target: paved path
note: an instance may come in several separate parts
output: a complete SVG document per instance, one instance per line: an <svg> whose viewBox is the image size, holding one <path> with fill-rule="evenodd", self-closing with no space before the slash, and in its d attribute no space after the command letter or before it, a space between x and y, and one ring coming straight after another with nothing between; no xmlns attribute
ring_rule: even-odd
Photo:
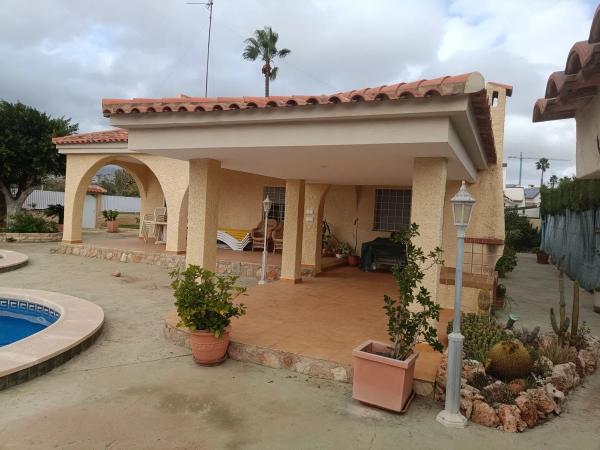
<svg viewBox="0 0 600 450"><path fill-rule="evenodd" d="M570 398L563 416L522 435L511 435L473 425L464 430L447 430L434 422L441 405L422 397L415 401L407 415L397 416L362 406L352 401L349 385L310 379L294 373L231 361L214 368L197 368L185 350L162 338L163 315L172 307L168 276L163 268L139 264L125 264L79 257L49 254L50 244L6 244L7 248L30 254L30 265L16 271L0 275L0 285L54 290L86 298L103 306L107 319L106 329L93 347L59 368L31 382L0 392L0 449L272 449L512 449L600 449L600 376L596 374ZM549 280L532 290L534 299L522 298L517 307L521 316L538 311L546 318L546 304L539 304L541 295L551 297L553 269L524 263L507 284L516 297L522 270ZM110 275L113 270L122 270L123 278L115 278ZM600 332L595 320L595 331Z"/></svg>

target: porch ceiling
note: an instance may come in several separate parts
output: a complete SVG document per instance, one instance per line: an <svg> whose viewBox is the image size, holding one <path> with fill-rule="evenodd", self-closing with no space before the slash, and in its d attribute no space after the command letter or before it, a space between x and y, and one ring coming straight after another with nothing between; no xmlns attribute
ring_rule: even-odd
<svg viewBox="0 0 600 450"><path fill-rule="evenodd" d="M162 124L148 123L148 118L141 114L127 117L129 132L128 150L135 152L153 154L184 160L208 158L220 160L223 168L284 179L304 179L310 182L353 185L412 185L413 159L419 157L442 157L448 159L448 179L464 179L474 181L478 171L488 166L478 135L473 127L471 111L466 98L455 97L423 108L423 103L419 104L420 110L410 109L409 105L392 108L388 105L348 105L348 110L337 107L343 117L326 115L320 119L299 117L297 111L254 111L259 114L266 113L267 117L255 117L248 123L227 120L216 123L192 123L180 113L156 115L165 118Z"/></svg>

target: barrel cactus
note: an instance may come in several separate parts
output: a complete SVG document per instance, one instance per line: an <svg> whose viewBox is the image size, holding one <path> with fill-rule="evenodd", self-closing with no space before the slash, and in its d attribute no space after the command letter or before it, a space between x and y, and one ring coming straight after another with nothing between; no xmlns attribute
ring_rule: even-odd
<svg viewBox="0 0 600 450"><path fill-rule="evenodd" d="M488 366L486 370L498 378L503 380L508 381L520 378L527 378L533 369L533 362L529 352L519 340L509 340L500 342L493 346L488 353Z"/></svg>

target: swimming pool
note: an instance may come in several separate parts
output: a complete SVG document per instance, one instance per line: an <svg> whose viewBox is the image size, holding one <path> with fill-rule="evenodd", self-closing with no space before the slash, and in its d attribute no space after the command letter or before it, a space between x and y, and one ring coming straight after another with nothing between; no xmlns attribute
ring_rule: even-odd
<svg viewBox="0 0 600 450"><path fill-rule="evenodd" d="M60 316L60 313L46 306L31 302L20 300L4 298L0 298L0 347L10 344L36 333L46 328L56 322Z"/></svg>

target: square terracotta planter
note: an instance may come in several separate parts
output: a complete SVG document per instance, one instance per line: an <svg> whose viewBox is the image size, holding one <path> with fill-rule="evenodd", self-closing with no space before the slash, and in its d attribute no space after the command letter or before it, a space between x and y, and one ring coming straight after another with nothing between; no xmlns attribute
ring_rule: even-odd
<svg viewBox="0 0 600 450"><path fill-rule="evenodd" d="M387 353L391 349L389 345L380 342L369 340L356 347L353 351L353 365L354 369L353 380L353 398L364 403L397 412L402 412L413 395L413 381L415 364L419 354L415 352L407 359L402 361L383 356L377 353Z"/></svg>
<svg viewBox="0 0 600 450"><path fill-rule="evenodd" d="M107 228L108 233L117 233L118 231L118 223L115 219L115 221L108 221L106 222Z"/></svg>

